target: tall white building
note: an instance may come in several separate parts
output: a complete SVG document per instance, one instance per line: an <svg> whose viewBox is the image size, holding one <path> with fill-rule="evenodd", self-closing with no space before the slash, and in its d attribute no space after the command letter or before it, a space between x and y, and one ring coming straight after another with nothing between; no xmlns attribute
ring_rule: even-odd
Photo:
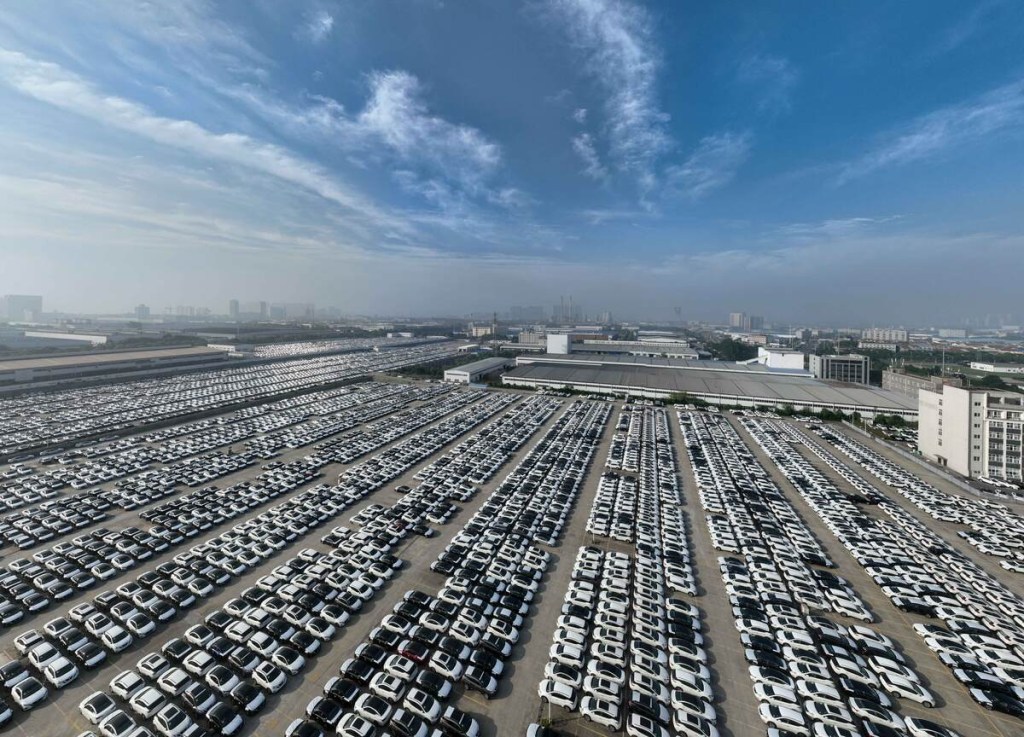
<svg viewBox="0 0 1024 737"><path fill-rule="evenodd" d="M908 340L908 331L904 329L888 328L870 328L862 331L861 336L864 341L883 343L906 343Z"/></svg>
<svg viewBox="0 0 1024 737"><path fill-rule="evenodd" d="M961 388L946 385L940 390L921 390L919 394L919 410L918 449L928 458L965 476L1022 480L1024 469L1022 450L1022 424L1024 420L1024 395L1011 392Z"/></svg>

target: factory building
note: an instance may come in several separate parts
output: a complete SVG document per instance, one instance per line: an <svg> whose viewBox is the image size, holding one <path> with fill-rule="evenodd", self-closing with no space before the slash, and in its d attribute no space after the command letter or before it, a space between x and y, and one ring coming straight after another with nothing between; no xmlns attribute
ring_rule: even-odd
<svg viewBox="0 0 1024 737"><path fill-rule="evenodd" d="M69 384L89 380L145 376L170 371L198 368L215 368L229 360L227 352L207 347L122 351L0 360L0 392Z"/></svg>
<svg viewBox="0 0 1024 737"><path fill-rule="evenodd" d="M804 409L814 411L826 409L851 414L856 412L868 420L879 414L900 416L908 420L916 420L917 402L906 396L873 388L830 384L816 379L804 372L772 370L761 364L754 364L631 356L561 355L517 356L515 368L502 376L502 383L509 386L558 390L565 387L601 394L663 399L682 394L717 405Z"/></svg>
<svg viewBox="0 0 1024 737"><path fill-rule="evenodd" d="M452 382L465 384L476 383L485 378L499 374L507 368L515 364L515 360L510 358L495 357L484 359L461 366L445 370L443 380Z"/></svg>

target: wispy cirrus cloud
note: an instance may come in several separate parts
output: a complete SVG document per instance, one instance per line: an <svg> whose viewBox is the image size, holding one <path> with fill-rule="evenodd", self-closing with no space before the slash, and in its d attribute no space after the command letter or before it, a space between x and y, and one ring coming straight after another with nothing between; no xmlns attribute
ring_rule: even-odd
<svg viewBox="0 0 1024 737"><path fill-rule="evenodd" d="M498 168L502 160L502 148L474 127L453 123L430 112L424 101L422 84L415 76L403 70L374 72L369 78L371 93L366 106L354 121L363 134L372 136L382 141L393 151L404 158L423 160L468 188L477 186Z"/></svg>
<svg viewBox="0 0 1024 737"><path fill-rule="evenodd" d="M735 176L737 171L749 156L753 136L748 132L724 132L704 137L690 156L683 164L671 167L667 171L666 178L669 189L692 201L698 200L729 183Z"/></svg>
<svg viewBox="0 0 1024 737"><path fill-rule="evenodd" d="M617 169L634 177L643 192L652 188L656 178L655 170L658 158L673 148L673 142L667 131L668 115L661 110L657 100L657 79L660 61L653 37L653 23L649 13L643 6L628 0L552 0L550 6L558 19L565 27L574 46L582 53L587 73L604 91L606 98L603 106L611 159Z"/></svg>
<svg viewBox="0 0 1024 737"><path fill-rule="evenodd" d="M138 103L105 93L83 78L54 63L35 59L19 52L0 48L0 81L25 95L104 125L128 132L165 146L187 151L215 161L251 169L303 188L374 222L408 232L408 227L387 214L355 192L345 187L319 166L279 146L236 133L215 133L192 121L159 116Z"/></svg>
<svg viewBox="0 0 1024 737"><path fill-rule="evenodd" d="M796 240L811 239L815 240L826 239L839 239L876 232L883 226L895 224L904 219L902 215L872 217L863 216L844 218L836 218L815 222L800 222L787 224L779 227L773 236L778 235Z"/></svg>
<svg viewBox="0 0 1024 737"><path fill-rule="evenodd" d="M994 16L1008 4L1002 0L987 0L968 5L966 14L943 31L928 52L927 56L932 57L952 52L974 39L989 27Z"/></svg>
<svg viewBox="0 0 1024 737"><path fill-rule="evenodd" d="M315 44L323 43L330 36L335 24L334 16L325 9L318 9L307 16L304 22L298 31L299 35Z"/></svg>
<svg viewBox="0 0 1024 737"><path fill-rule="evenodd" d="M765 54L755 54L744 59L739 63L737 70L737 80L754 88L758 107L761 111L775 114L789 112L792 106L792 93L801 78L798 69L788 60L782 57Z"/></svg>
<svg viewBox="0 0 1024 737"><path fill-rule="evenodd" d="M572 138L573 150L581 160L584 166L582 171L586 176L602 182L608 178L609 172L601 161L592 136L588 133L584 132Z"/></svg>
<svg viewBox="0 0 1024 737"><path fill-rule="evenodd" d="M987 92L970 100L940 109L917 118L882 137L876 145L858 158L842 165L837 180L839 185L886 168L899 166L931 158L961 147L975 144L992 136L1024 127L1024 78Z"/></svg>

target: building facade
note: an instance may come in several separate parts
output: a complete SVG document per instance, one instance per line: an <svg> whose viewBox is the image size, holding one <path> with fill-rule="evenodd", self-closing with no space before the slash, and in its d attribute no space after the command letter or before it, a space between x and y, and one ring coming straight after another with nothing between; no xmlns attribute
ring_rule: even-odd
<svg viewBox="0 0 1024 737"><path fill-rule="evenodd" d="M806 356L802 351L795 351L772 348L758 347L758 353L757 362L774 369L805 371Z"/></svg>
<svg viewBox="0 0 1024 737"><path fill-rule="evenodd" d="M912 398L918 398L921 390L941 391L943 385L962 386L962 380L954 377L926 376L921 376L910 374L898 369L890 369L882 371L882 388L887 390L894 391Z"/></svg>
<svg viewBox="0 0 1024 737"><path fill-rule="evenodd" d="M975 370L991 373L1014 374L1024 374L1024 364L996 364L980 362L971 362L969 367Z"/></svg>
<svg viewBox="0 0 1024 737"><path fill-rule="evenodd" d="M0 312L9 322L38 322L42 312L42 297L35 295L5 295L0 302Z"/></svg>
<svg viewBox="0 0 1024 737"><path fill-rule="evenodd" d="M919 411L918 448L924 456L965 476L1020 481L1024 476L1024 464L1022 452L1022 425L1024 421L1024 395L1009 392L967 389L946 385L940 391L922 390L919 395Z"/></svg>
<svg viewBox="0 0 1024 737"><path fill-rule="evenodd" d="M515 364L515 359L497 357L484 359L461 366L445 370L444 375L444 381L467 384L477 382L484 378L499 374L507 368Z"/></svg>
<svg viewBox="0 0 1024 737"><path fill-rule="evenodd" d="M862 331L861 338L866 341L881 343L904 343L908 342L908 331L904 329L888 328L870 328Z"/></svg>
<svg viewBox="0 0 1024 737"><path fill-rule="evenodd" d="M814 377L821 379L857 384L869 384L870 368L870 359L866 356L855 354L845 355L827 355L821 356L813 355L809 356L809 367Z"/></svg>

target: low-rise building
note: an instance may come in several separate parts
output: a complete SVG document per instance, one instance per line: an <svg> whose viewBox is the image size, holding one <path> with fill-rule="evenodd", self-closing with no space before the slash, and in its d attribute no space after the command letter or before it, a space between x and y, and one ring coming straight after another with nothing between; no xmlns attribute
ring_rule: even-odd
<svg viewBox="0 0 1024 737"><path fill-rule="evenodd" d="M946 385L957 386L962 386L962 380L956 377L922 376L908 373L902 369L886 369L882 373L882 388L888 390L897 392L912 398L918 398L920 390L941 391L942 386Z"/></svg>
<svg viewBox="0 0 1024 737"><path fill-rule="evenodd" d="M515 364L515 359L498 357L484 359L446 370L444 374L444 380L463 384L475 383L484 378L500 374L505 369Z"/></svg>
<svg viewBox="0 0 1024 737"><path fill-rule="evenodd" d="M1014 374L1024 374L1024 364L997 364L981 362L970 362L970 368L989 373Z"/></svg>
<svg viewBox="0 0 1024 737"><path fill-rule="evenodd" d="M856 384L869 384L870 368L870 361L869 357L857 354L848 354L844 355L810 355L809 360L809 367L814 377L827 380Z"/></svg>
<svg viewBox="0 0 1024 737"><path fill-rule="evenodd" d="M802 350L789 350L778 348L759 347L756 362L761 363L771 369L790 370L801 371L805 370L806 356Z"/></svg>

